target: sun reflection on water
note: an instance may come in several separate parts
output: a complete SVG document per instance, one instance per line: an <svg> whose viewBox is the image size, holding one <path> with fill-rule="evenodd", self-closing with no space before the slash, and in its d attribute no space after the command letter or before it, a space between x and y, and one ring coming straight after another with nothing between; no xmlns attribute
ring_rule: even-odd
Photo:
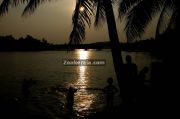
<svg viewBox="0 0 180 119"><path fill-rule="evenodd" d="M87 87L88 81L87 77L88 79L87 75L88 73L87 72L87 68L89 67L85 66L79 66L77 67L79 71L79 76L77 81L77 85L82 86L79 88L84 89L88 88ZM84 60L89 58L89 52L84 50L78 50L78 57L80 60Z"/></svg>
<svg viewBox="0 0 180 119"><path fill-rule="evenodd" d="M76 94L75 97L75 107L74 105L75 110L79 111L79 112L90 109L94 99L95 99L95 95L93 94L89 94L87 90L89 77L88 76L88 66L78 66L77 69L79 75L78 76L77 82L75 84L79 89ZM90 51L80 50L77 51L78 57L77 55L78 59L83 60L90 58Z"/></svg>
<svg viewBox="0 0 180 119"><path fill-rule="evenodd" d="M78 86L82 86L80 88L84 89L87 88L87 83L88 83L86 79L87 78L86 74L87 68L87 66L81 66L77 67L79 68L79 77L77 83Z"/></svg>
<svg viewBox="0 0 180 119"><path fill-rule="evenodd" d="M90 54L90 53L91 52L87 51L81 49L79 50L78 51L78 58L81 60L88 59Z"/></svg>

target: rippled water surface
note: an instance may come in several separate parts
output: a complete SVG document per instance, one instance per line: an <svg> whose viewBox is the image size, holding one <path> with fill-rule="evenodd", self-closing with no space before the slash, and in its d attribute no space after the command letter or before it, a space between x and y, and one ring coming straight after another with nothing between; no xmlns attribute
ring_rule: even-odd
<svg viewBox="0 0 180 119"><path fill-rule="evenodd" d="M105 105L104 95L101 89L106 86L106 80L109 76L114 78L114 86L118 87L114 71L111 53L109 50L96 51L94 50L76 50L71 52L63 51L53 51L31 52L0 52L0 81L1 85L0 90L1 100L5 100L9 98L16 97L21 101L21 85L24 78L31 78L36 81L36 84L32 86L31 91L31 95L29 100L30 109L34 111L43 110L51 115L57 116L62 115L66 115L67 111L65 104L66 104L66 89L70 86L72 86L79 90L75 93L75 98L74 109L78 117L82 117L89 114L103 109ZM138 66L138 70L140 70L145 66L150 66L151 62L158 60L152 56L148 53L123 52L123 61L127 54L131 55L133 60ZM98 59L105 60L106 64L102 66L64 66L62 59L77 59L81 60L88 59ZM119 93L115 97L115 105L120 104Z"/></svg>

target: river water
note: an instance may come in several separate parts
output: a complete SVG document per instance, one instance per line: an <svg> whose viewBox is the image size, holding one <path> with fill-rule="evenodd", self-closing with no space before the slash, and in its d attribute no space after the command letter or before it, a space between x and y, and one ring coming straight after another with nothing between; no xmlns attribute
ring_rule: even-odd
<svg viewBox="0 0 180 119"><path fill-rule="evenodd" d="M73 86L74 88L78 89L75 94L75 98L74 109L78 117L82 117L103 109L105 106L105 98L103 93L101 89L107 85L106 79L111 76L114 80L114 86L118 87L115 74L110 50L103 50L99 51L93 50L81 50L69 51L52 51L30 52L0 52L0 90L1 102L2 102L11 98L15 98L20 101L22 100L21 90L21 86L24 78L30 79L31 77L37 83L31 87L31 93L29 99L28 109L35 113L42 110L52 116L60 117L60 115L67 115L67 110L65 105L66 103L66 90L69 86ZM150 67L152 61L159 61L156 57L151 56L151 54L146 52L122 52L123 57L123 61L125 61L125 56L129 54L132 58L132 61L137 64L139 72L144 66ZM73 59L80 60L89 59L99 61L105 61L105 64L96 65L90 66L92 65L76 65L66 66L64 65L65 61L63 60L71 60ZM115 95L115 105L120 105L121 101L119 93ZM151 77L147 77L147 81L148 79Z"/></svg>

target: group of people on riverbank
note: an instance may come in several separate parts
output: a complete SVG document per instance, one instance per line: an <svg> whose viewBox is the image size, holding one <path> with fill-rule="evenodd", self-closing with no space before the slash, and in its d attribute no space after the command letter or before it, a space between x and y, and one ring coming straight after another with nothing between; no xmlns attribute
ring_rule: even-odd
<svg viewBox="0 0 180 119"><path fill-rule="evenodd" d="M123 64L123 75L121 81L122 81L121 90L121 94L120 94L123 101L123 103L127 103L130 104L134 102L141 101L143 100L144 92L145 94L144 90L146 86L145 85L146 76L149 71L149 68L147 66L143 67L141 71L138 74L138 69L136 64L132 62L132 59L130 55L127 55L126 58L126 62L127 63ZM106 105L107 109L111 109L113 106L114 95L118 92L117 88L113 85L113 80L112 78L108 78L107 81L108 85L103 89L106 95Z"/></svg>
<svg viewBox="0 0 180 119"><path fill-rule="evenodd" d="M122 84L121 90L124 90L120 92L122 93L121 96L122 98L125 103L131 103L137 101L141 98L142 98L143 92L145 86L144 81L145 83L146 76L149 71L149 68L147 66L143 67L141 71L138 73L137 65L136 64L132 62L132 60L131 56L127 55L126 58L126 64L124 64L123 69L124 69L122 82L123 86Z"/></svg>

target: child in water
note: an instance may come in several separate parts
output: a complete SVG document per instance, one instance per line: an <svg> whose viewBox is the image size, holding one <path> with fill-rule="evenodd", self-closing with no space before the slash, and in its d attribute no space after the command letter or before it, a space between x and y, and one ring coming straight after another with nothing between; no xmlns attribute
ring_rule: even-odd
<svg viewBox="0 0 180 119"><path fill-rule="evenodd" d="M104 88L104 92L106 93L106 105L107 109L112 108L113 107L114 93L115 95L118 91L118 90L113 84L113 77L112 79L111 77L107 79L107 81L108 85Z"/></svg>

